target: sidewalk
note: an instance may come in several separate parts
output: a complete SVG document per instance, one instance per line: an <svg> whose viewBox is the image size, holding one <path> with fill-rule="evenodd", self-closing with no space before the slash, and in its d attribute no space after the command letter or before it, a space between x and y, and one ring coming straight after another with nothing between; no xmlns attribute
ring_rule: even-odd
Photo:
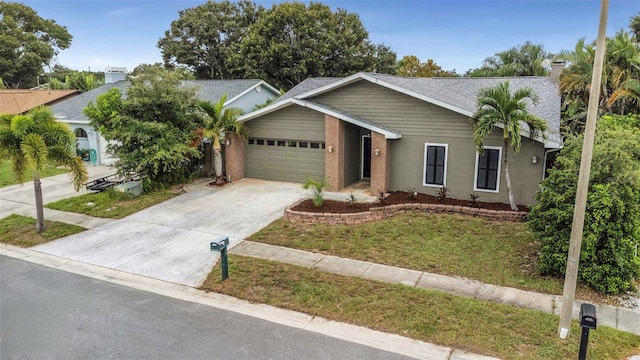
<svg viewBox="0 0 640 360"><path fill-rule="evenodd" d="M229 251L235 254L282 262L309 268L316 268L324 271L346 276L355 276L378 281L392 283L398 283L410 286L446 292L450 294L538 310L553 314L557 314L561 308L563 296L544 294L488 284L468 279L441 275L344 258L248 241L244 241ZM629 309L604 305L597 305L598 324L615 328L624 331L640 335L640 313ZM573 307L573 317L577 319L580 309L580 304L585 301L575 300Z"/></svg>

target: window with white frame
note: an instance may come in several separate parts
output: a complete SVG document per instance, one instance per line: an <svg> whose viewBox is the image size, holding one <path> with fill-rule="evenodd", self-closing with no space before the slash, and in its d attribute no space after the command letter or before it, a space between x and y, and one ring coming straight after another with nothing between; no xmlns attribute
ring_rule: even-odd
<svg viewBox="0 0 640 360"><path fill-rule="evenodd" d="M474 190L499 193L501 158L501 153L502 149L498 147L485 146L484 151L480 154L476 153L476 165L474 186Z"/></svg>
<svg viewBox="0 0 640 360"><path fill-rule="evenodd" d="M435 186L439 187L446 186L447 155L448 151L448 144L442 144L426 143L425 148L424 157L423 186Z"/></svg>

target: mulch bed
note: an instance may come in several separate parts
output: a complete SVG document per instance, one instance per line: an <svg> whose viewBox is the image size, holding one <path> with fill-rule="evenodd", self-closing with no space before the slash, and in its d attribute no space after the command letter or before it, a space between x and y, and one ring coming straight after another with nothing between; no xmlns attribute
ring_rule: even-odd
<svg viewBox="0 0 640 360"><path fill-rule="evenodd" d="M304 200L291 209L295 211L317 213L355 213L367 211L371 208L397 204L418 203L434 204L455 205L472 207L484 209L504 211L511 211L509 204L476 201L475 204L468 200L460 200L449 198L439 201L436 196L420 193L418 193L414 196L410 196L409 192L396 191L389 192L383 203L378 202L372 203L358 203L350 204L344 201L324 200L322 207L316 207L313 203L311 199ZM520 205L518 210L528 212L528 207Z"/></svg>

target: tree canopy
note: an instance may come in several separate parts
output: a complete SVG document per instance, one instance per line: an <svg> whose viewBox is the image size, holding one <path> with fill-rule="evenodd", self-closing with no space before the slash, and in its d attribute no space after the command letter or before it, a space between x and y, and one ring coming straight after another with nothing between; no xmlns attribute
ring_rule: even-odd
<svg viewBox="0 0 640 360"><path fill-rule="evenodd" d="M439 65L437 65L433 59L429 59L425 62L421 62L417 56L413 55L407 55L398 61L396 67L396 75L410 77L453 77L458 76L454 70L452 71L443 70Z"/></svg>
<svg viewBox="0 0 640 360"><path fill-rule="evenodd" d="M220 2L211 1L196 7L181 11L178 19L171 24L171 28L158 43L166 65L185 65L195 72L197 78L260 78L286 91L308 77L345 76L360 71L371 71L393 74L397 55L386 45L372 43L358 15L342 9L333 12L329 6L319 3L288 2L277 4L266 10L250 1L234 3L225 0Z"/></svg>
<svg viewBox="0 0 640 360"><path fill-rule="evenodd" d="M187 164L193 158L201 155L194 144L198 135L196 131L202 122L197 110L197 101L195 89L180 87L179 75L166 71L161 74L142 75L133 79L125 98L116 87L98 97L95 103L91 102L85 110L85 114L90 118L92 126L98 129L108 142L108 151L116 157L116 166L121 173L140 172L148 176L151 181L163 183L171 183L184 180L187 175Z"/></svg>
<svg viewBox="0 0 640 360"><path fill-rule="evenodd" d="M35 86L37 82L36 78L42 71L43 66L50 63L60 50L68 48L71 43L72 37L68 32L66 27L59 25L52 19L43 19L31 8L21 3L7 2L0 2L0 76L9 88L26 88Z"/></svg>
<svg viewBox="0 0 640 360"><path fill-rule="evenodd" d="M522 45L503 51L497 53L493 56L485 59L481 67L467 71L466 75L473 77L492 77L515 76L546 76L548 71L542 64L543 60L552 58L552 54L545 51L543 45L534 43L527 41Z"/></svg>

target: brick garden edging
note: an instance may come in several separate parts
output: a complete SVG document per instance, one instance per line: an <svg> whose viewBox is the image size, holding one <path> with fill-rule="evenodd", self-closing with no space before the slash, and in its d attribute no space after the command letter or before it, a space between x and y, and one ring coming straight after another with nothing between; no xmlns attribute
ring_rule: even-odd
<svg viewBox="0 0 640 360"><path fill-rule="evenodd" d="M376 221L391 217L395 215L400 214L417 211L441 213L457 213L467 215L483 217L497 220L522 222L526 220L527 212L519 211L506 211L492 210L462 206L455 205L433 204L420 204L412 203L391 205L379 207L374 207L367 211L355 213L318 213L295 211L291 209L305 200L301 200L290 206L285 209L283 217L291 222L303 224L347 225L353 225Z"/></svg>

